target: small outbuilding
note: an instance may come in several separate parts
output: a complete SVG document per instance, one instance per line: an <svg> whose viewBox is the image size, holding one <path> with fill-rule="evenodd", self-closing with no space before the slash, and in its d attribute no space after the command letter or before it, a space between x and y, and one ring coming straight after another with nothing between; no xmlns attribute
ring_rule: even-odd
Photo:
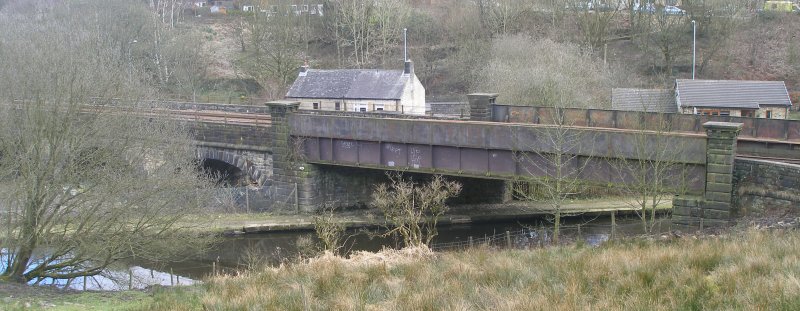
<svg viewBox="0 0 800 311"><path fill-rule="evenodd" d="M779 119L786 119L792 104L787 90L783 81L754 81L732 80L704 80L676 79L675 100L680 113L687 114L734 116Z"/></svg>
<svg viewBox="0 0 800 311"><path fill-rule="evenodd" d="M626 88L614 88L612 91L612 109L615 110L665 113L678 113L678 109L675 103L675 99L671 90L663 89L648 89Z"/></svg>

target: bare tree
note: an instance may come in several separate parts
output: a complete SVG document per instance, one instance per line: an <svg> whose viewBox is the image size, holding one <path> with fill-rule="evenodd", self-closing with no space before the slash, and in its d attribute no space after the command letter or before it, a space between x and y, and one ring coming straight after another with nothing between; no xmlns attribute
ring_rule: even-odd
<svg viewBox="0 0 800 311"><path fill-rule="evenodd" d="M494 39L491 59L479 80L475 82L474 90L491 90L500 94L499 101L517 105L550 106L562 105L566 107L587 106L598 108L608 106L609 98L609 87L613 82L610 70L606 69L589 54L584 52L576 45L555 42L548 39L534 41L522 35L517 35Z"/></svg>
<svg viewBox="0 0 800 311"><path fill-rule="evenodd" d="M371 1L349 0L332 0L333 9L331 14L336 16L332 18L334 31L338 39L336 43L341 55L344 49L350 50L351 64L358 68L362 68L379 63L387 63L384 59L375 60L376 56L385 57L389 49L393 48L401 38L402 25L406 23L410 13L410 8L405 0L389 0Z"/></svg>
<svg viewBox="0 0 800 311"><path fill-rule="evenodd" d="M685 146L678 140L670 139L668 135L671 127L669 115L661 113L650 113L642 123L640 128L627 140L629 147L626 154L617 154L617 160L612 162L612 166L616 172L619 180L619 188L625 196L626 203L635 210L642 223L642 228L645 233L652 233L656 223L657 211L676 194L684 193L687 185L686 176L686 167L679 163L678 159L684 152Z"/></svg>
<svg viewBox="0 0 800 311"><path fill-rule="evenodd" d="M393 227L385 234L389 235L397 233L401 236L406 246L417 246L428 245L437 234L437 226L439 218L448 210L446 200L457 195L461 190L461 184L454 181L449 181L439 175L435 175L429 182L421 184L405 178L399 173L387 173L390 183L377 185L372 196L372 204L382 211L387 221Z"/></svg>
<svg viewBox="0 0 800 311"><path fill-rule="evenodd" d="M515 33L521 23L523 18L533 10L534 6L534 0L477 0L477 4L480 12L480 22L483 27L491 36L496 35L505 35Z"/></svg>
<svg viewBox="0 0 800 311"><path fill-rule="evenodd" d="M337 254L343 245L343 235L346 229L345 224L335 216L335 205L332 201L323 205L321 208L320 214L313 217L315 231L318 237L322 242L324 251L329 252L333 254Z"/></svg>
<svg viewBox="0 0 800 311"><path fill-rule="evenodd" d="M587 7L577 11L577 20L582 40L586 45L594 50L602 48L607 42L612 26L613 26L619 11L619 3L613 4L606 4L598 1L591 10ZM581 0L581 3L588 3L585 1Z"/></svg>
<svg viewBox="0 0 800 311"><path fill-rule="evenodd" d="M192 230L197 224L184 222L185 217L207 207L207 196L202 190L211 184L197 172L194 160L194 148L191 139L180 125L158 119L144 118L132 113L136 109L117 109L116 105L126 104L128 108L135 108L135 102L121 102L112 98L145 98L150 93L147 86L139 84L140 78L129 79L129 57L118 50L126 44L103 35L107 25L87 16L100 15L126 1L85 0L54 4L49 11L28 12L0 11L0 43L0 110L0 190L0 222L5 225L0 235L0 249L4 249L5 265L0 266L0 279L22 282L47 278L64 279L97 274L114 262L132 257L157 260L179 256L188 249L202 249L210 240Z"/></svg>
<svg viewBox="0 0 800 311"><path fill-rule="evenodd" d="M549 204L549 211L553 216L554 231L553 242L558 243L560 232L561 219L564 213L563 208L565 202L580 193L584 182L582 174L589 161L589 157L581 156L583 150L588 150L593 147L585 143L594 141L587 133L574 128L564 113L563 108L556 108L546 122L549 126L539 128L535 133L535 137L523 137L521 132L511 132L515 139L523 145L517 147L522 150L533 150L515 152L516 160L526 173L521 181L536 184L540 190L538 194ZM528 200L534 200L532 193L522 192L517 189L513 195Z"/></svg>
<svg viewBox="0 0 800 311"><path fill-rule="evenodd" d="M675 64L678 60L678 57L690 54L692 41L691 36L691 26L690 21L686 16L680 15L668 15L662 9L651 15L640 24L642 28L642 33L637 37L641 47L644 51L657 53L661 56L662 70L668 79L674 76L673 72Z"/></svg>
<svg viewBox="0 0 800 311"><path fill-rule="evenodd" d="M746 24L748 19L747 15L750 10L749 6L753 2L746 0L692 0L687 2L683 5L687 10L690 19L696 21L697 25L698 47L698 62L697 73L701 74L718 54L727 48L732 41L734 35L740 31L742 26Z"/></svg>
<svg viewBox="0 0 800 311"><path fill-rule="evenodd" d="M255 13L250 21L250 32L252 48L247 52L241 62L246 73L254 77L260 84L266 88L270 98L282 98L288 85L292 82L297 75L297 71L303 60L303 50L302 35L300 27L300 19L292 13L287 15L277 14L267 17Z"/></svg>

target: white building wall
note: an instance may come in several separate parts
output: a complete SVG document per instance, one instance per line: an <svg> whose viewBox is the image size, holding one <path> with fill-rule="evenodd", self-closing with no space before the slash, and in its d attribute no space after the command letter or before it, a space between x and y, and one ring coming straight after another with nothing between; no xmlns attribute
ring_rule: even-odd
<svg viewBox="0 0 800 311"><path fill-rule="evenodd" d="M315 110L314 103L317 103L316 110L336 111L336 102L340 102L339 111L359 111L359 108L364 107L367 112L373 112L381 110L391 112L400 112L405 114L418 115L425 115L426 111L425 97L426 93L425 89L418 78L415 75L409 78L410 83L406 83L405 87L401 96L400 100L344 99L293 98L288 99L300 102L300 109L307 110Z"/></svg>

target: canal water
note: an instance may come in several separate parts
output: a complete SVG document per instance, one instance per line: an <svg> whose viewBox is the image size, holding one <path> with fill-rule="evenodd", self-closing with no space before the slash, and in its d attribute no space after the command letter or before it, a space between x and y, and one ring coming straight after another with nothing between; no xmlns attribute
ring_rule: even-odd
<svg viewBox="0 0 800 311"><path fill-rule="evenodd" d="M232 274L262 264L275 264L314 254L311 245L318 242L314 232L281 232L245 235L225 238L203 255L180 262L165 264L146 262L129 262L109 269L101 275L71 280L41 280L39 284L79 290L115 290L140 289L155 285L167 286L180 285L191 285L215 272ZM437 251L448 251L486 244L499 247L534 248L552 244L552 224L544 219L535 218L511 222L497 222L442 226L432 242L432 248ZM633 216L612 221L610 217L579 217L565 218L562 225L560 242L565 243L581 243L594 246L599 245L613 237L631 236L643 233L640 219ZM350 230L345 233L346 237L342 253L347 254L356 251L378 251L385 247L396 248L401 244L399 239L380 237L381 231ZM657 220L655 231L661 233L670 231L670 221L666 218Z"/></svg>
<svg viewBox="0 0 800 311"><path fill-rule="evenodd" d="M302 246L310 241L317 243L315 232L281 232L245 235L226 238L202 257L187 261L161 266L148 266L161 271L171 271L185 278L200 279L211 274L215 270L219 273L232 273L238 270L244 270L251 266L265 263L274 265L297 258L302 255L309 255L308 249ZM504 247L509 246L507 236L511 237L510 245L515 248L533 248L552 243L552 224L544 219L533 218L519 221L464 224L443 226L438 229L438 234L432 241L432 248L437 251L448 251L482 244L488 242L495 246ZM561 231L561 243L583 243L589 245L600 245L614 234L619 237L639 235L643 232L640 219L635 216L621 218L617 217L612 230L612 221L610 217L583 217L564 218ZM356 251L378 251L385 247L396 248L403 244L398 239L380 237L381 231L350 230L345 233L346 241L341 253L347 254ZM665 218L657 220L655 231L659 233L669 232L670 228L670 219ZM137 263L147 268L147 264Z"/></svg>

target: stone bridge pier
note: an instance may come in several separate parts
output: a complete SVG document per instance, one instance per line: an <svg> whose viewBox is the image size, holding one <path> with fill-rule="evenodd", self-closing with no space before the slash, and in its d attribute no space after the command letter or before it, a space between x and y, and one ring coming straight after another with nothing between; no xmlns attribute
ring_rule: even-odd
<svg viewBox="0 0 800 311"><path fill-rule="evenodd" d="M703 125L707 132L707 145L706 154L707 160L705 189L702 197L680 196L673 199L673 211L672 218L673 224L680 228L691 229L702 229L707 227L722 226L726 225L730 222L732 213L734 166L737 142L737 138L743 126L741 123L713 122L708 122Z"/></svg>

